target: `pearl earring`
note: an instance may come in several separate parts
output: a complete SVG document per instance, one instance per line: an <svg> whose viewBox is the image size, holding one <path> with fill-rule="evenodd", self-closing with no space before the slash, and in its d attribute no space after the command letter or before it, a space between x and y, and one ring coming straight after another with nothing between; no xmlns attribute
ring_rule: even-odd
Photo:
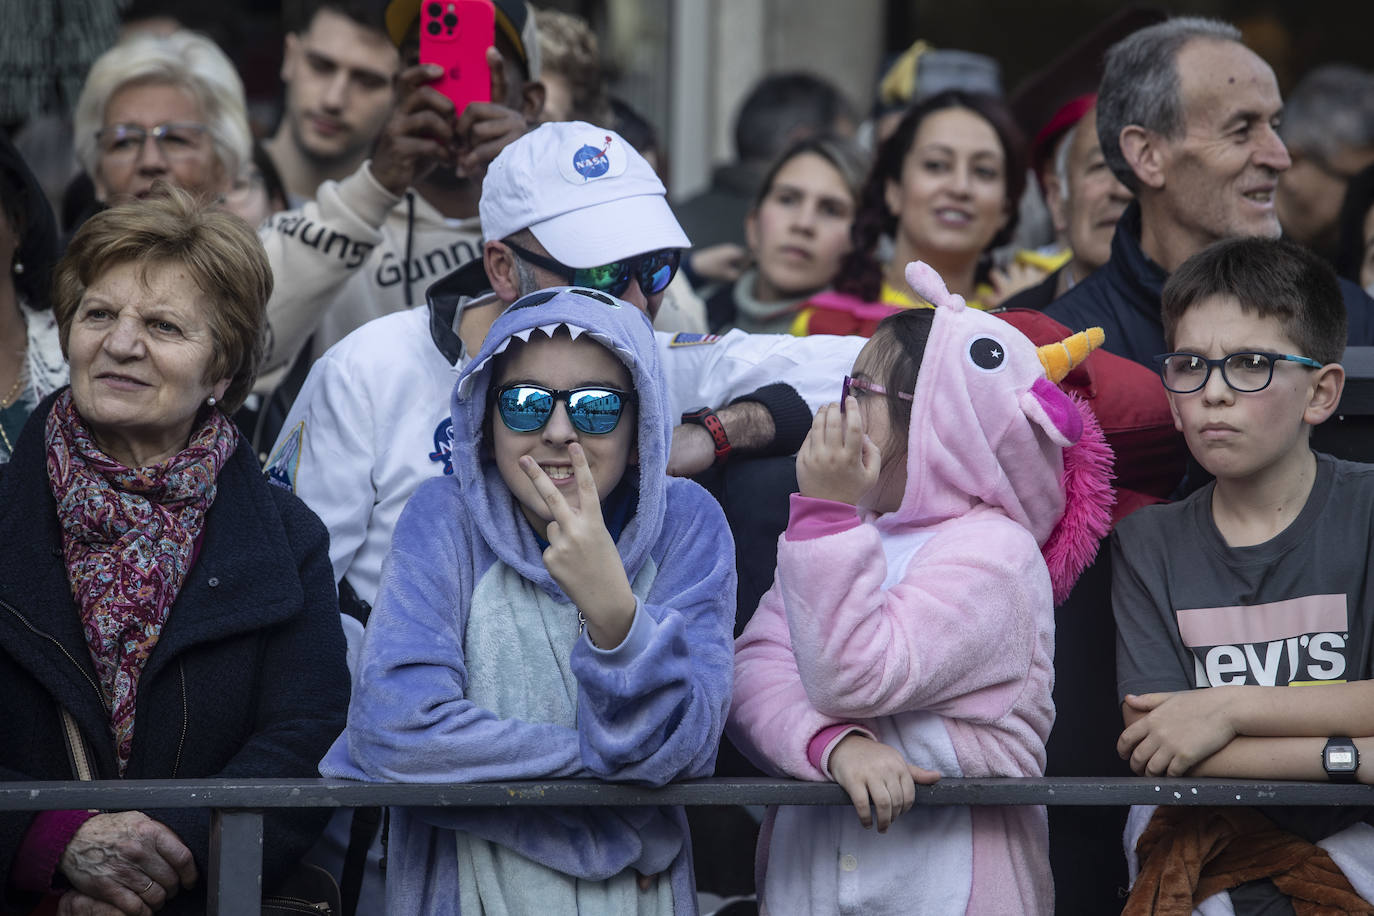
<svg viewBox="0 0 1374 916"><path fill-rule="evenodd" d="M217 399L212 395L207 400L207 406L214 407L217 403Z"/></svg>
<svg viewBox="0 0 1374 916"><path fill-rule="evenodd" d="M12 268L12 272L17 275L24 274L24 266L22 262L16 259L13 263Z"/></svg>

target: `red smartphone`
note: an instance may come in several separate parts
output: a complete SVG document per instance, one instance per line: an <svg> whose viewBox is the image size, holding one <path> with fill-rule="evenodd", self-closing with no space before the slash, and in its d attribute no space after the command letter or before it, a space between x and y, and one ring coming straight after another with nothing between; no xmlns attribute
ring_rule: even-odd
<svg viewBox="0 0 1374 916"><path fill-rule="evenodd" d="M444 75L432 85L454 102L456 114L461 115L469 102L490 102L491 78L486 56L487 49L493 45L495 32L495 12L491 0L422 0L420 15L420 62L424 64L434 63L444 67Z"/></svg>

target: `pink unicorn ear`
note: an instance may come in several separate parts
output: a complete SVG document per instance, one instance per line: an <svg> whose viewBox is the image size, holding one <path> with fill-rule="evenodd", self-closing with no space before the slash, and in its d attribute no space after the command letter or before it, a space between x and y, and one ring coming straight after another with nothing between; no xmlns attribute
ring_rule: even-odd
<svg viewBox="0 0 1374 916"><path fill-rule="evenodd" d="M913 290L922 298L934 306L950 308L957 311L966 308L966 303L962 296L949 293L946 284L937 272L924 262L915 261L908 264L905 269L905 278Z"/></svg>

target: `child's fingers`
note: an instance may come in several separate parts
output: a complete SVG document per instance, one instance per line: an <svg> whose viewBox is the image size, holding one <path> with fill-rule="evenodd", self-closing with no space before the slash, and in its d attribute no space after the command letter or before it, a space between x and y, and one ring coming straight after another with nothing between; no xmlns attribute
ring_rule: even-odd
<svg viewBox="0 0 1374 916"><path fill-rule="evenodd" d="M849 415L841 412L837 403L826 406L825 444L836 451L842 449L844 445L844 434Z"/></svg>
<svg viewBox="0 0 1374 916"><path fill-rule="evenodd" d="M1156 708L1168 699L1172 695L1167 692L1140 695L1128 694L1125 698L1125 704L1136 711L1148 712Z"/></svg>
<svg viewBox="0 0 1374 916"><path fill-rule="evenodd" d="M530 456L521 456L519 464L534 485L536 491L544 501L549 510L556 520L566 519L570 512L565 499L545 473Z"/></svg>
<svg viewBox="0 0 1374 916"><path fill-rule="evenodd" d="M929 785L935 783L941 778L941 774L937 771L931 770L912 764L908 764L908 770L915 783L921 785Z"/></svg>
<svg viewBox="0 0 1374 916"><path fill-rule="evenodd" d="M1134 749L1148 731L1148 726L1145 719L1140 719L1123 730L1117 742L1118 755L1124 760L1130 758Z"/></svg>
<svg viewBox="0 0 1374 916"><path fill-rule="evenodd" d="M915 800L915 782L909 766L898 773L901 795L900 799L901 803L899 814L907 812L913 807Z"/></svg>
<svg viewBox="0 0 1374 916"><path fill-rule="evenodd" d="M857 402L852 395L847 398L850 408L844 415L845 422L844 429L844 435L846 446L857 452L864 441L863 420L861 413L857 408Z"/></svg>
<svg viewBox="0 0 1374 916"><path fill-rule="evenodd" d="M862 780L846 785L842 784L849 796L853 806L863 827L867 828L872 825L872 816L869 793L866 784Z"/></svg>
<svg viewBox="0 0 1374 916"><path fill-rule="evenodd" d="M1133 771L1140 775L1162 775L1162 773L1151 771L1150 766L1152 761L1159 749L1159 742L1152 736L1147 735L1137 743L1128 760Z"/></svg>
<svg viewBox="0 0 1374 916"><path fill-rule="evenodd" d="M888 785L885 779L880 777L870 791L876 818L876 827L878 833L885 833L895 816L895 807L892 787Z"/></svg>
<svg viewBox="0 0 1374 916"><path fill-rule="evenodd" d="M862 439L860 458L864 470L874 474L878 472L881 466L881 450L865 432Z"/></svg>
<svg viewBox="0 0 1374 916"><path fill-rule="evenodd" d="M1169 771L1173 762L1173 755L1161 746L1151 757L1145 768L1145 775L1161 777L1171 775Z"/></svg>
<svg viewBox="0 0 1374 916"><path fill-rule="evenodd" d="M593 507L599 512L600 502L595 480L589 467L584 450L579 443L571 443L568 448L574 474L580 492L580 511L585 512L591 511Z"/></svg>

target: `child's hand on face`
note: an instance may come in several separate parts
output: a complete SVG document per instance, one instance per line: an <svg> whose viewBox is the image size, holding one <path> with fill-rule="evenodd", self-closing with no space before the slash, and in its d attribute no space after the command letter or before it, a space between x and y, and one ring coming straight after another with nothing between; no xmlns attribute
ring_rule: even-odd
<svg viewBox="0 0 1374 916"><path fill-rule="evenodd" d="M629 632L636 605L617 547L605 525L595 481L580 444L571 443L568 448L579 495L579 507L572 507L536 462L527 455L519 459L520 466L528 476L553 517L546 530L546 539L550 544L541 557L550 574L584 616L590 638L597 647L607 650L618 646Z"/></svg>
<svg viewBox="0 0 1374 916"><path fill-rule="evenodd" d="M828 764L833 779L847 791L864 828L873 827L875 811L877 832L884 833L897 816L909 810L915 802L915 784L929 785L941 778L939 773L910 764L898 750L853 731L844 737L831 751Z"/></svg>
<svg viewBox="0 0 1374 916"><path fill-rule="evenodd" d="M1232 687L1126 696L1125 703L1131 710L1144 713L1122 732L1117 745L1119 756L1129 761L1133 771L1140 775L1177 777L1185 775L1193 766L1225 747L1237 733L1226 711L1226 703L1234 697L1237 688Z"/></svg>
<svg viewBox="0 0 1374 916"><path fill-rule="evenodd" d="M797 475L801 495L856 505L877 484L881 463L880 448L863 432L863 423L856 399L850 395L845 411L841 411L839 403L825 405L816 413L812 428L797 455Z"/></svg>

